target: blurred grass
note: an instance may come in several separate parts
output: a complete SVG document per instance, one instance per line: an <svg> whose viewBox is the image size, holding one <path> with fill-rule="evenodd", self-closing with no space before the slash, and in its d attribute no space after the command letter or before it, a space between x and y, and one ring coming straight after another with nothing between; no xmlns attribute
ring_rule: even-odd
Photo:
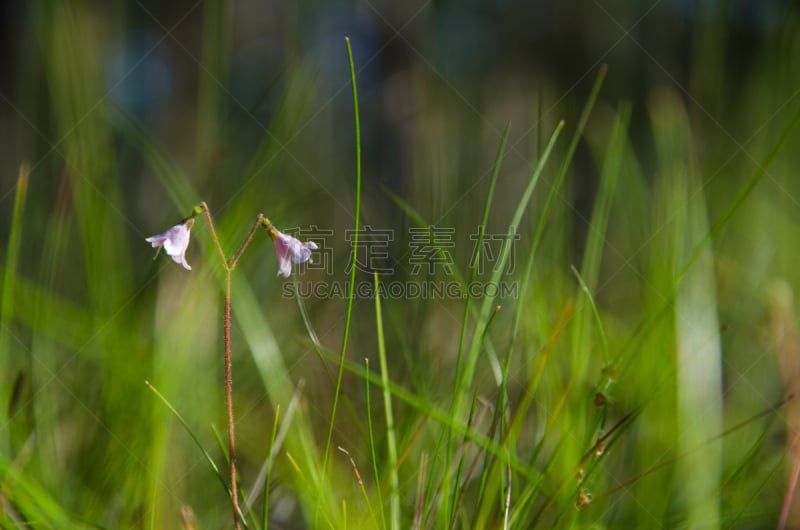
<svg viewBox="0 0 800 530"><path fill-rule="evenodd" d="M0 528L190 528L229 526L230 507L213 468L169 410L143 384L148 379L176 409L217 466L225 461L212 427L224 424L221 341L221 277L206 226L197 223L188 255L191 274L152 252L142 239L176 223L201 200L209 201L223 246L230 250L260 211L281 227L333 228L333 275L307 269L299 280L346 281L344 263L353 259L344 236L360 208L361 226L395 229L389 248L397 280L521 281L517 300L403 299L308 299L302 307L283 297L269 240L255 240L233 275L233 367L240 481L245 498L261 481L267 495L249 504L248 526L366 528L684 527L733 528L775 527L786 486L783 473L793 429L785 407L770 409L788 393L776 355L778 326L797 327L791 297L800 285L797 261L798 72L788 58L800 44L796 13L765 34L732 87L729 43L735 22L721 15L696 25L682 76L657 67L641 98L623 98L615 88L632 81L615 54L592 86L588 77L571 93L545 75L520 74L512 83L495 71L484 78L433 71L421 57L379 85L367 35L353 37L365 156L362 193L352 190L357 161L342 34L320 51L301 40L308 12L288 10L263 23L286 25L269 43L282 58L242 85L243 28L261 27L236 4L217 0L178 19L155 7L143 14L166 39L120 80L108 74L118 51L136 30L135 5L31 2L23 11L30 35L22 39L12 96L2 94L19 136L3 157L0 324ZM409 228L454 227L455 239L453 274L414 276L408 266ZM147 68L150 60L167 62L177 96L154 115L115 92ZM469 235L509 237L509 223L521 237L500 260L515 263L514 274L475 275ZM341 409L331 421L345 310L352 302L352 326L342 366ZM770 313L775 284L785 285L781 314ZM570 142L547 138L563 117ZM380 374L365 368L362 359L379 356ZM188 54L183 63L162 51Z"/></svg>

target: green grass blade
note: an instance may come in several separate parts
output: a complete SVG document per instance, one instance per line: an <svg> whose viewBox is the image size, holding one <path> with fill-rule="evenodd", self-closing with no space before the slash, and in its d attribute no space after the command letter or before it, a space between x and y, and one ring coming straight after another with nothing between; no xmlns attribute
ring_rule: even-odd
<svg viewBox="0 0 800 530"><path fill-rule="evenodd" d="M527 258L514 313L510 337L504 364L504 373L500 392L505 392L505 386L515 341L518 336L522 319L523 304L527 299L527 294L538 248L546 226L550 211L559 193L576 150L592 112L607 72L607 65L602 65L596 77L586 103L579 118L575 131L568 147L563 161L553 182L535 228L535 231Z"/></svg>
<svg viewBox="0 0 800 530"><path fill-rule="evenodd" d="M381 517L381 528L386 528L386 519L381 484L380 475L378 469L378 464L376 446L374 435L371 409L370 392L370 382L369 359L365 358L364 374L365 392L365 403L368 427L368 441L370 452L373 474L375 482L375 486Z"/></svg>
<svg viewBox="0 0 800 530"><path fill-rule="evenodd" d="M475 248L480 249L482 245L485 234L485 230L488 220L495 188L502 161L505 155L505 149L511 125L507 125L504 130L502 137L492 169L489 186L484 206ZM467 297L463 313L457 353L455 373L460 373L461 364L471 302L471 297ZM469 283L471 284L475 277L477 269L477 262L480 253L476 252L472 263L470 263ZM456 402L454 395L452 403Z"/></svg>
<svg viewBox="0 0 800 530"><path fill-rule="evenodd" d="M630 119L630 107L623 105L617 112L603 156L602 162L600 186L594 204L588 228L588 234L579 275L580 290L585 290L590 307L588 312L596 311L593 301L593 294L597 286L603 250L606 243L606 233L618 179L627 144L626 136ZM584 304L579 304L575 312L571 349L574 356L584 355L591 350L589 343L589 324L593 316L588 314Z"/></svg>
<svg viewBox="0 0 800 530"><path fill-rule="evenodd" d="M666 198L670 211L675 211L671 242L673 271L682 276L673 293L677 408L678 451L684 452L723 430L723 361L719 334L720 326L717 303L715 261L712 246L701 244L709 230L706 202L701 180L692 169L691 131L689 118L679 98L665 94L651 106L654 140L664 174L669 178L670 192ZM719 528L721 514L719 502L714 493L719 485L722 472L722 454L719 445L705 445L678 461L675 467L675 481L680 487L675 499L687 524ZM689 257L694 260L691 269L679 270ZM695 250L699 248L703 249L699 255Z"/></svg>
<svg viewBox="0 0 800 530"><path fill-rule="evenodd" d="M20 167L17 180L10 229L6 250L5 265L3 273L2 294L0 301L0 387L11 388L15 377L9 352L9 326L11 321L17 286L17 272L19 264L20 245L22 240L22 218L27 195L30 169L27 162ZM0 453L10 454L11 436L12 429L0 429L4 433L0 439ZM11 418L7 418L8 423L4 422L10 428Z"/></svg>
<svg viewBox="0 0 800 530"><path fill-rule="evenodd" d="M591 89L589 97L584 107L569 145L563 161L553 182L535 228L535 232L533 237L520 287L519 296L517 300L506 359L506 366L508 364L515 339L518 335L522 312L521 313L522 304L526 297L536 253L545 229L550 211L557 197L572 161L574 155L592 111L606 74L607 68L604 64L600 70Z"/></svg>
<svg viewBox="0 0 800 530"><path fill-rule="evenodd" d="M505 150L510 130L510 123L504 129L500 144L492 167L489 185L479 228L478 238L475 248L481 250L485 234L495 188L502 161L505 155ZM466 337L471 305L471 297L467 296L465 302L459 337L455 368L456 379L460 373L463 360L464 342ZM473 283L477 270L477 262L480 253L476 251L470 264L469 284ZM445 434L446 454L451 454L451 434L448 430ZM445 513L447 520L455 521L454 506L449 506ZM455 407L457 403L456 394L458 385L454 385L454 393L451 397L451 405ZM448 490L448 477L445 477L444 490ZM447 503L452 503L457 496L452 494ZM458 472L455 480L454 488L458 486ZM437 450L435 457L439 454Z"/></svg>
<svg viewBox="0 0 800 530"><path fill-rule="evenodd" d="M550 210L557 197L572 161L573 157L593 109L604 80L608 68L604 64L598 73L578 122L577 126L562 163L552 185L536 226L529 253L526 259L525 271L521 283L513 320L509 344L505 361L507 370L516 337L518 336L522 313L521 309L527 293L537 250L543 236Z"/></svg>
<svg viewBox="0 0 800 530"><path fill-rule="evenodd" d="M558 172L553 181L545 203L540 214L527 258L514 311L513 321L503 368L503 375L498 396L498 400L505 395L510 364L516 338L518 337L523 313L523 305L527 298L527 294L538 248L546 226L550 211L559 193L576 150L593 109L607 72L607 66L603 65L597 75L586 103L578 120L576 128ZM492 472L495 462L483 469L481 481L481 491L478 498L482 498L487 476ZM537 138L541 139L541 128L539 127ZM533 390L529 388L525 395L532 394ZM536 151L541 155L541 143ZM503 439L508 439L509 431ZM542 121L540 118L537 124L541 125ZM513 446L514 440L508 442ZM541 99L538 104L541 110ZM499 407L503 405L498 402Z"/></svg>
<svg viewBox="0 0 800 530"><path fill-rule="evenodd" d="M275 446L275 440L277 435L280 412L280 408L278 405L275 410L275 416L268 451L268 458L269 462L266 471L264 486L264 503L262 527L266 530L269 528L270 494L269 496L271 478L274 458L273 449Z"/></svg>
<svg viewBox="0 0 800 530"><path fill-rule="evenodd" d="M558 172L552 184L550 192L540 215L536 228L532 244L532 252L537 249L544 231L546 219L562 185L572 161L573 157L592 112L607 72L607 65L602 65L593 85L586 103L580 117L574 134Z"/></svg>
<svg viewBox="0 0 800 530"><path fill-rule="evenodd" d="M571 269L579 284L580 289L585 295L588 302L597 327L601 345L601 350L604 362L604 366L608 366L610 360L608 342L602 323L601 317L594 300L594 296L578 270L573 265Z"/></svg>
<svg viewBox="0 0 800 530"><path fill-rule="evenodd" d="M511 248L510 242L513 240L532 195L562 129L565 124L562 120L557 126L552 135L543 155L531 176L510 223L506 238L489 284L498 284L500 277L504 272ZM456 375L455 389L453 394L457 405L452 409L457 413L461 408L459 404L463 401L461 394L463 388L468 388L471 384L477 362L481 344L480 335L483 331L485 323L490 316L491 308L494 304L494 297L485 297L481 306L479 317L466 359L463 372Z"/></svg>
<svg viewBox="0 0 800 530"><path fill-rule="evenodd" d="M295 293L295 297L301 317L314 350L318 357L328 378L332 382L336 381L330 366L322 356L321 351L322 347L316 332L314 330L311 322L306 310L305 305L300 295L297 275L293 275L292 279Z"/></svg>
<svg viewBox="0 0 800 530"><path fill-rule="evenodd" d="M203 455L205 459L220 481L221 485L229 497L231 495L231 491L227 483L225 478L209 453L203 446L198 437L191 428L188 423L172 404L149 382L145 380L145 384L178 420ZM239 513L240 520L245 521L243 514Z"/></svg>
<svg viewBox="0 0 800 530"><path fill-rule="evenodd" d="M593 149L600 169L600 180L587 229L587 236L579 273L578 292L584 291L589 296L578 298L571 328L570 363L575 371L579 365L588 371L590 365L588 360L595 349L592 339L592 322L599 323L593 294L597 288L604 251L607 245L608 226L617 190L617 184L628 145L627 138L631 112L630 105L622 104L616 112L607 136L603 135ZM595 423L590 420L591 416L587 409L591 401L583 399L579 403L572 416L586 418L583 434L569 438L564 446L564 454L559 463L559 472L565 473L570 468L572 460L578 457L597 429L601 427L604 418L603 414L598 415ZM583 380L590 376L586 372L574 374L577 380ZM604 366L608 365L608 354L605 348L602 353ZM605 345L600 328L601 346Z"/></svg>
<svg viewBox="0 0 800 530"><path fill-rule="evenodd" d="M608 69L603 65L597 75L562 163L554 179L538 220L526 262L514 311L511 330L503 368L503 374L498 395L496 414L505 414L508 401L506 392L509 370L516 339L518 337L522 320L524 303L527 299L527 294L538 248L546 226L550 211L560 191L573 157L587 124ZM548 356L540 356L536 371L530 380L533 384L527 385L522 399L507 429L501 425L501 431L506 429L500 445L513 448L516 442L512 432L514 427L522 416L534 394L537 382L544 366L543 360ZM483 508L482 500L485 495L485 490L489 477L497 466L497 461L487 454L487 464L482 471L481 482L478 497L478 520L483 521L488 515ZM537 151L541 156L541 144ZM541 138L541 129L536 137ZM493 507L487 505L487 510ZM541 99L539 103L541 109Z"/></svg>
<svg viewBox="0 0 800 530"><path fill-rule="evenodd" d="M355 181L355 198L354 231L352 246L352 257L348 298L345 316L345 322L338 365L336 382L324 450L322 472L323 477L327 472L327 466L335 422L338 401L340 394L344 365L351 321L355 280L357 253L359 232L361 193L361 145L358 98L355 69L350 41L347 37L345 41L351 80L353 104L355 139ZM315 512L315 521L319 507L319 503Z"/></svg>
<svg viewBox="0 0 800 530"><path fill-rule="evenodd" d="M388 460L387 465L390 471L390 529L399 530L400 526L400 504L396 441L390 391L388 367L386 357L380 299L378 274L374 273L375 296L376 328L381 374L381 380L383 388L384 410L386 418L386 430L388 450Z"/></svg>

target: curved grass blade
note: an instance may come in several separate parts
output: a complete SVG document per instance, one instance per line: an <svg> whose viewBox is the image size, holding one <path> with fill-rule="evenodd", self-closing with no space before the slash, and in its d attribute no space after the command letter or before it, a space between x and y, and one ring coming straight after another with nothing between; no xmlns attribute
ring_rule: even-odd
<svg viewBox="0 0 800 530"><path fill-rule="evenodd" d="M334 427L338 401L340 394L343 371L352 313L357 254L354 249L352 256L350 281L341 348L339 358L336 382L324 451L322 470L323 478L326 473ZM361 151L360 130L358 98L354 62L349 38L345 38L345 41L351 80L353 103L355 138L355 162L356 168L354 230L352 248L356 249L358 245L359 232L361 192ZM318 500L316 507L314 520L316 524L320 504ZM323 495L319 495L320 501Z"/></svg>
<svg viewBox="0 0 800 530"><path fill-rule="evenodd" d="M218 478L223 488L230 497L231 491L227 483L225 478L209 453L205 449L197 436L180 413L176 409L149 381L145 381L145 385L158 397L167 408L179 421L203 455ZM246 519L240 510L239 515L240 519L246 527Z"/></svg>
<svg viewBox="0 0 800 530"><path fill-rule="evenodd" d="M528 184L519 202L509 226L507 234L495 268L491 277L490 284L497 285L504 271L510 252L511 247L510 243L515 235L532 195L555 144L564 125L562 120L556 127L544 152L529 180ZM458 414L461 409L462 397L462 389L470 386L477 362L481 344L480 335L485 327L481 324L487 321L490 316L491 307L494 303L494 297L486 297L483 301L479 314L477 325L466 358L463 372L456 375L456 380L453 394L454 400L451 410Z"/></svg>

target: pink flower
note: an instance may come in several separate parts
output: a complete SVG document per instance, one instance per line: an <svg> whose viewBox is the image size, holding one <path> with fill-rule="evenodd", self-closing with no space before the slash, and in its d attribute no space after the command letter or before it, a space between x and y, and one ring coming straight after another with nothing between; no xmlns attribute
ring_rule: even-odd
<svg viewBox="0 0 800 530"><path fill-rule="evenodd" d="M311 251L319 248L313 241L301 242L297 239L289 235L284 234L279 231L266 219L265 224L273 241L279 265L278 275L288 278L291 273L291 263L299 264L307 261L311 263Z"/></svg>
<svg viewBox="0 0 800 530"><path fill-rule="evenodd" d="M191 266L186 262L185 255L190 239L190 231L194 223L194 219L190 218L184 222L174 226L161 234L146 238L147 242L151 243L152 247L160 249L163 247L172 260L181 265L187 270L191 270Z"/></svg>

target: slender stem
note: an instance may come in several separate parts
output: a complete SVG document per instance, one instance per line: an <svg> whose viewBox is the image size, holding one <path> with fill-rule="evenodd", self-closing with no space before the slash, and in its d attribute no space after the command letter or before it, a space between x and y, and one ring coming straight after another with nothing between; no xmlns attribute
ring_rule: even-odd
<svg viewBox="0 0 800 530"><path fill-rule="evenodd" d="M231 284L231 270L226 268L224 308L224 324L223 328L224 334L225 391L229 448L229 452L231 491L231 497L234 525L236 530L240 528L238 515L239 511L235 461L236 461L235 445L234 424L232 397L231 357L230 334L231 325L230 316Z"/></svg>
<svg viewBox="0 0 800 530"><path fill-rule="evenodd" d="M388 451L388 460L390 487L390 526L392 530L400 530L400 505L397 448L396 447L396 439L391 401L391 395L384 337L380 299L378 275L375 271L374 276L376 321L376 326L382 386L383 386L384 409L386 421L386 432Z"/></svg>
<svg viewBox="0 0 800 530"><path fill-rule="evenodd" d="M337 375L324 451L322 472L323 480L326 474L336 415L337 407L341 388L352 313L357 253L359 234L361 187L361 146L356 77L352 51L349 38L345 38L345 42L350 72L354 110L356 184L355 191L354 234L352 245L352 255L349 290ZM323 495L319 495L316 504L314 519L315 527ZM319 487L324 487L324 482Z"/></svg>
<svg viewBox="0 0 800 530"><path fill-rule="evenodd" d="M233 270L244 251L251 241L258 227L262 224L264 217L262 214L258 214L255 222L248 233L237 251L233 257L228 261L227 265L230 270Z"/></svg>
<svg viewBox="0 0 800 530"><path fill-rule="evenodd" d="M206 218L212 238L221 260L224 268L227 270L229 269L228 262L222 249L220 242L216 233L214 225L207 204L202 201L201 206L202 210Z"/></svg>
<svg viewBox="0 0 800 530"><path fill-rule="evenodd" d="M214 226L207 203L203 202L194 210L193 215L197 215L202 211L206 218L211 236L225 271L225 285L223 325L225 387L226 410L229 448L230 484L231 503L235 530L239 530L241 521L236 476L236 460L232 390L231 359L231 342L230 338L231 320L231 274L241 256L251 241L259 225L264 224L265 220L262 214L258 214L255 222L248 232L239 248L230 260L226 259Z"/></svg>

